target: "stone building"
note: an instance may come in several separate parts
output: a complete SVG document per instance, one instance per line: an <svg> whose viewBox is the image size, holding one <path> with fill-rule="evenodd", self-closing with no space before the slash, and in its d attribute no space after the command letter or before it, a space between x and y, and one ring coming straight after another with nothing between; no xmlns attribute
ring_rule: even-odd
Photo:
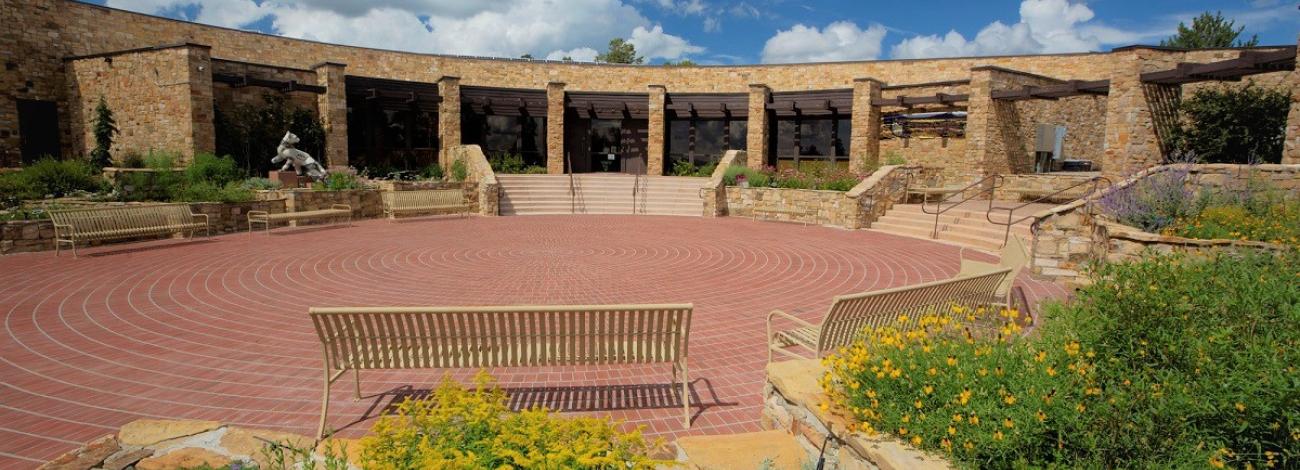
<svg viewBox="0 0 1300 470"><path fill-rule="evenodd" d="M386 51L293 39L177 21L66 0L27 0L0 2L0 24L10 25L0 35L0 167L18 167L44 154L85 155L93 145L88 121L101 96L115 113L122 131L114 143L114 156L161 149L187 156L216 149L218 113L240 104L256 104L268 92L318 117L325 130L324 160L331 166L419 166L441 162L441 150L459 144L481 144L488 153L512 153L552 173L606 171L665 174L679 161L702 165L716 161L725 149L747 149L753 166L824 162L861 172L892 154L926 166L942 167L946 177L969 180L991 173L1025 173L1035 171L1035 141L1043 125L1064 127L1059 157L1089 162L1109 176L1129 173L1161 161L1160 134L1172 100L1204 80L1249 78L1272 86L1299 87L1293 45L1244 49L1182 50L1135 46L1094 53L769 65L673 67L476 58ZM1292 106L1283 161L1300 164L1300 107ZM1213 74L1194 67L1213 63Z"/></svg>

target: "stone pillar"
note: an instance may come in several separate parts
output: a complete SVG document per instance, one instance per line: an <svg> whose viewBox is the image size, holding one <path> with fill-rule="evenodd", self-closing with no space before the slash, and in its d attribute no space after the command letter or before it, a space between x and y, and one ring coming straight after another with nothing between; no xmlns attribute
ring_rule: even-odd
<svg viewBox="0 0 1300 470"><path fill-rule="evenodd" d="M771 91L765 84L750 84L749 89L748 122L747 151L747 163L750 168L760 169L767 163L770 150L768 135L770 117L766 110L766 105L770 99Z"/></svg>
<svg viewBox="0 0 1300 470"><path fill-rule="evenodd" d="M439 93L442 100L439 106L439 120L438 124L439 144L439 162L445 169L449 169L451 161L447 156L450 149L461 144L461 98L459 77L451 76L444 76L438 79Z"/></svg>
<svg viewBox="0 0 1300 470"><path fill-rule="evenodd" d="M1147 48L1135 47L1110 53L1112 69L1106 112L1105 144L1101 165L1103 174L1115 182L1141 170L1163 163L1164 157L1160 135L1161 125L1168 126L1176 123L1175 111L1181 87L1174 85L1143 84L1140 77L1142 73L1174 68L1182 57L1182 53L1173 53Z"/></svg>
<svg viewBox="0 0 1300 470"><path fill-rule="evenodd" d="M997 134L995 130L997 121L991 94L994 88L994 78L995 70L988 68L973 68L971 73L967 111L966 134L966 155L962 167L955 172L963 180L973 180L986 176L989 170L988 165L991 153L996 153L997 149L989 147L1000 147L996 139Z"/></svg>
<svg viewBox="0 0 1300 470"><path fill-rule="evenodd" d="M345 87L345 63L324 62L313 67L317 76L317 84L326 88L325 92L317 95L318 112L325 131L325 141L324 160L330 168L345 168L349 166L346 92Z"/></svg>
<svg viewBox="0 0 1300 470"><path fill-rule="evenodd" d="M1290 72L1286 82L1289 88L1291 100L1286 127L1285 141L1281 163L1286 164L1300 164L1300 70Z"/></svg>
<svg viewBox="0 0 1300 470"><path fill-rule="evenodd" d="M649 88L647 154L647 175L660 176L664 174L666 124L666 87L662 85L650 85Z"/></svg>
<svg viewBox="0 0 1300 470"><path fill-rule="evenodd" d="M195 153L215 153L214 101L210 47L205 45L187 44L185 54L187 63L190 130L184 134L188 141L186 158L192 158ZM118 117L120 123L123 117Z"/></svg>
<svg viewBox="0 0 1300 470"><path fill-rule="evenodd" d="M871 104L882 97L882 82L871 78L859 78L854 80L853 102L852 106L849 166L851 171L858 173L865 173L867 169L879 167L881 123L881 107Z"/></svg>
<svg viewBox="0 0 1300 470"><path fill-rule="evenodd" d="M564 122L565 114L565 84L561 82L549 82L547 86L547 174L565 174L565 164Z"/></svg>

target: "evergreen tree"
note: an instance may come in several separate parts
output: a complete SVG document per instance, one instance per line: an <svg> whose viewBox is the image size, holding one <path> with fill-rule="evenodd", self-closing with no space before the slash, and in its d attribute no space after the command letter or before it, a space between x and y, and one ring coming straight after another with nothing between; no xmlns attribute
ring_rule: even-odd
<svg viewBox="0 0 1300 470"><path fill-rule="evenodd" d="M1258 39L1256 35L1252 35L1249 40L1243 41L1239 39L1245 27L1235 27L1235 21L1225 19L1219 11L1212 15L1208 11L1193 19L1191 27L1180 22L1175 35L1161 41L1160 46L1190 49L1201 48L1251 47L1258 46Z"/></svg>
<svg viewBox="0 0 1300 470"><path fill-rule="evenodd" d="M638 56L635 48L633 44L621 38L615 38L610 40L609 45L609 50L604 53L599 53L596 58L596 62L602 62L614 64L640 64L644 63L644 57Z"/></svg>
<svg viewBox="0 0 1300 470"><path fill-rule="evenodd" d="M96 169L101 169L112 164L110 150L114 134L119 133L113 114L106 102L105 98L101 95L98 104L95 109L95 114L92 126L92 131L96 145L90 154L90 162Z"/></svg>
<svg viewBox="0 0 1300 470"><path fill-rule="evenodd" d="M665 62L663 65L667 67L675 67L694 66L698 65L689 59L681 59L680 61L674 62L670 60Z"/></svg>

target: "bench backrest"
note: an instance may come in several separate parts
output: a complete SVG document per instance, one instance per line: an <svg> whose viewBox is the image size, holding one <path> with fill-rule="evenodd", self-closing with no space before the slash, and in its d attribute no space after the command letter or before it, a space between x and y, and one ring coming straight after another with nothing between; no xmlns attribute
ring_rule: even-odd
<svg viewBox="0 0 1300 470"><path fill-rule="evenodd" d="M992 299L997 287L1009 273L1009 268L978 275L952 278L915 285L835 297L828 313L820 328L817 350L818 354L851 344L862 332L864 328L874 328L894 324L901 315L908 315L912 323L923 314L948 308L953 303L969 306L985 305Z"/></svg>
<svg viewBox="0 0 1300 470"><path fill-rule="evenodd" d="M549 366L675 362L686 357L692 310L692 304L641 305L506 306L492 307L375 307L311 308L310 315L325 350L327 362L335 369L473 368L482 367Z"/></svg>
<svg viewBox="0 0 1300 470"><path fill-rule="evenodd" d="M154 205L135 205L49 211L51 218L55 224L72 226L77 233L94 233L133 228L174 226L193 222L193 214L187 204L158 204Z"/></svg>
<svg viewBox="0 0 1300 470"><path fill-rule="evenodd" d="M423 190L401 191L391 191L385 193L385 202L391 207L430 206L456 206L464 204L464 192L459 189L447 189L443 190Z"/></svg>

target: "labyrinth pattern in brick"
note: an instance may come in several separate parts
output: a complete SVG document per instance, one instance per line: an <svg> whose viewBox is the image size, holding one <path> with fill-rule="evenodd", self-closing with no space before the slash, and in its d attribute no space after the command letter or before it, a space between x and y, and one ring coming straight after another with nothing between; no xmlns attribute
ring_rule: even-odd
<svg viewBox="0 0 1300 470"><path fill-rule="evenodd" d="M680 427L680 398L673 392L670 365L563 368L507 368L492 370L517 407L541 405L616 418L668 439L683 433L716 433L758 430L765 357L764 324L767 312L779 308L809 320L818 321L833 296L952 277L958 270L959 250L954 246L878 233L742 220L635 216L538 216L482 218L431 218L393 223L379 220L357 222L355 226L290 228L250 237L242 233L193 242L169 240L86 249L79 259L45 253L0 257L0 468L30 468L137 418L202 419L311 434L319 411L321 348L305 312L309 306L566 304L691 302L696 305L689 359L694 421L689 431ZM336 384L330 422L346 436L359 436L392 401L435 387L445 374L466 382L475 370L414 370L363 373L363 400L353 401L348 376ZM1066 295L1057 284L1022 280L1032 300Z"/></svg>

